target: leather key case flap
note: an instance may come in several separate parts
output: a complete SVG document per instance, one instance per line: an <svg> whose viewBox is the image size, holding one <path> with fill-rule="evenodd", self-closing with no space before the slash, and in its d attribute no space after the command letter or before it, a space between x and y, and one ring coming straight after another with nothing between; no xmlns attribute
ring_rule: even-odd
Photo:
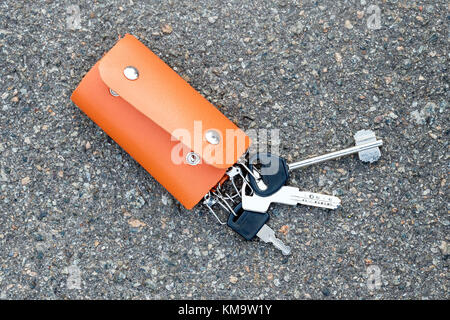
<svg viewBox="0 0 450 320"><path fill-rule="evenodd" d="M249 137L218 110L173 70L137 39L131 35L124 35L116 44L85 76L72 95L71 100L140 164L176 198L189 210L193 207L223 178L227 168L233 165L249 147L250 141ZM134 67L138 73L137 79L131 80L125 76L124 71L128 67ZM185 160L191 153L201 162L189 162ZM207 138L210 131L215 133L212 140Z"/></svg>

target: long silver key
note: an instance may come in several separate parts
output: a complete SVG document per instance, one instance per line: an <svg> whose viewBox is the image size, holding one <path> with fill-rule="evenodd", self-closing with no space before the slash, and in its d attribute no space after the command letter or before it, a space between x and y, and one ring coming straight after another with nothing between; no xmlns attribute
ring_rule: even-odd
<svg viewBox="0 0 450 320"><path fill-rule="evenodd" d="M341 201L338 197L315 193L299 191L299 188L288 186L283 186L278 191L271 195L267 196L260 196L255 193L252 195L246 195L246 185L243 185L241 193L242 197L242 208L245 210L263 213L267 212L271 203L279 203L289 205L295 205L300 204L324 208L331 209L336 209L341 205Z"/></svg>
<svg viewBox="0 0 450 320"><path fill-rule="evenodd" d="M381 154L379 147L383 144L383 140L377 140L373 131L369 130L361 130L354 135L356 146L338 151L315 157L301 161L289 164L282 158L274 155L266 154L257 154L250 160L249 167L253 174L249 178L249 182L253 191L259 195L266 196L272 194L280 189L281 186L285 185L289 177L290 171L344 156L358 153L360 161L373 163L380 158ZM259 172L251 161L264 159L269 162L270 166L263 166ZM270 181L268 185L264 182Z"/></svg>
<svg viewBox="0 0 450 320"><path fill-rule="evenodd" d="M282 241L275 236L275 234L274 230L270 228L267 224L264 224L262 228L260 229L256 235L261 240L266 243L272 243L277 249L281 250L282 254L284 255L288 255L292 252L290 247L285 245Z"/></svg>
<svg viewBox="0 0 450 320"><path fill-rule="evenodd" d="M374 132L370 130L359 130L354 136L355 142L355 146L349 148L326 154L301 161L289 164L288 166L290 171L293 170L315 164L349 155L358 153L359 159L364 162L368 162L372 163L377 161L381 155L379 148L383 144L383 140L377 140Z"/></svg>

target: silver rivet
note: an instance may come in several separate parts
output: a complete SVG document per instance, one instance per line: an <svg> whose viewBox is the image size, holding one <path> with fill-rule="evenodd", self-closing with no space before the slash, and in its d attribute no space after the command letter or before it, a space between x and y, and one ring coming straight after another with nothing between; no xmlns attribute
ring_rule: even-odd
<svg viewBox="0 0 450 320"><path fill-rule="evenodd" d="M124 70L124 74L126 78L130 80L134 80L138 79L139 75L139 73L137 69L135 67L131 66L127 66Z"/></svg>
<svg viewBox="0 0 450 320"><path fill-rule="evenodd" d="M191 152L186 155L186 162L191 165L194 166L200 163L200 157L197 153L193 152Z"/></svg>
<svg viewBox="0 0 450 320"><path fill-rule="evenodd" d="M205 135L206 140L211 144L216 145L220 143L220 137L219 133L215 130L208 130Z"/></svg>
<svg viewBox="0 0 450 320"><path fill-rule="evenodd" d="M111 95L115 97L118 97L120 95L118 94L110 88L109 90Z"/></svg>

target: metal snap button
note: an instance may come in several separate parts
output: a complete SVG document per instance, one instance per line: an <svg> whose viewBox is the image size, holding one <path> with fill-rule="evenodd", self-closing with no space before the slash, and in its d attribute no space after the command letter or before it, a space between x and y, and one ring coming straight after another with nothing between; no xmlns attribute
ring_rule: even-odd
<svg viewBox="0 0 450 320"><path fill-rule="evenodd" d="M220 137L219 133L215 130L208 130L205 135L205 139L211 144L216 145L220 143Z"/></svg>
<svg viewBox="0 0 450 320"><path fill-rule="evenodd" d="M191 165L194 166L200 163L200 157L197 153L193 152L189 152L186 156L186 162Z"/></svg>
<svg viewBox="0 0 450 320"><path fill-rule="evenodd" d="M124 70L123 72L125 76L128 80L134 80L138 79L139 75L139 73L137 69L135 67L131 66L127 66Z"/></svg>

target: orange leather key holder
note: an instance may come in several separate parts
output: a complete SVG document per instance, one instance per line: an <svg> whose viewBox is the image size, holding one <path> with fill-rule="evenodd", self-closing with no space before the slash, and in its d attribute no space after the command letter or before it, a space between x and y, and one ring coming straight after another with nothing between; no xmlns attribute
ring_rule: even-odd
<svg viewBox="0 0 450 320"><path fill-rule="evenodd" d="M72 101L138 162L178 200L189 210L194 206L224 177L226 170L236 162L248 148L250 143L249 137L210 103L173 70L136 38L126 34L84 77L71 96Z"/></svg>

